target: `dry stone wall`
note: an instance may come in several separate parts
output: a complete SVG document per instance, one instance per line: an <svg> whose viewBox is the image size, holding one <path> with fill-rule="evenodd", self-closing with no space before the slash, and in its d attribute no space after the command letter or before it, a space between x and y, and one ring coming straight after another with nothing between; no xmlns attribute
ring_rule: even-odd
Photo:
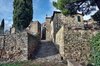
<svg viewBox="0 0 100 66"><path fill-rule="evenodd" d="M50 22L46 22L46 40L51 40L51 35L50 37L51 33L51 29Z"/></svg>
<svg viewBox="0 0 100 66"><path fill-rule="evenodd" d="M56 37L56 46L59 51L59 54L60 52L61 56L64 56L64 27L62 26L60 30L57 32Z"/></svg>
<svg viewBox="0 0 100 66"><path fill-rule="evenodd" d="M55 13L52 19L51 24L52 24L53 21L53 25L51 25L51 27L53 26L53 29L50 30L54 32L52 32L54 36L54 43L56 40L56 33L59 31L62 26L63 25L67 25L68 27L69 28L73 29L77 28L84 29L84 27L83 16L79 14L73 15L74 16L69 15L65 16L61 13ZM78 18L79 16L81 21L79 22L78 23Z"/></svg>
<svg viewBox="0 0 100 66"><path fill-rule="evenodd" d="M56 45L58 49L60 54L63 58L64 59L66 60L69 59L82 64L87 64L89 60L90 54L90 44L89 40L99 32L98 30L78 30L68 29L68 27L69 26L66 25L62 26L62 28L57 32L56 37Z"/></svg>
<svg viewBox="0 0 100 66"><path fill-rule="evenodd" d="M65 59L71 59L75 61L83 64L87 64L89 59L90 53L90 42L89 41L91 38L92 37L98 33L100 31L92 30L68 30L68 29L65 25L64 34L64 49L65 57L64 55Z"/></svg>
<svg viewBox="0 0 100 66"><path fill-rule="evenodd" d="M54 41L56 44L59 50L59 52L64 59L71 59L77 62L86 64L88 62L90 54L90 45L89 41L92 36L97 35L95 34L99 32L99 30L97 30L94 28L90 28L86 30L85 31L85 26L84 28L85 24L83 18L83 16L79 14L74 15L70 16L71 15L65 16L61 13L54 13L53 18L51 22L51 24L53 28L51 31L53 32L51 32L54 36L54 40L56 41ZM92 22L90 19L91 25L95 26L94 25L94 23L97 24L96 22L92 20ZM78 18L78 17L80 17L80 22ZM64 28L65 29L62 29L62 25ZM90 23L88 26L89 28Z"/></svg>
<svg viewBox="0 0 100 66"><path fill-rule="evenodd" d="M9 61L7 62L12 61L20 61L29 60L27 59L31 58L32 53L34 52L36 47L38 44L36 38L32 35L30 35L26 32L23 32L14 34L8 35L6 35L0 36L0 62L5 61Z"/></svg>
<svg viewBox="0 0 100 66"><path fill-rule="evenodd" d="M27 50L28 46L28 37L27 39L28 36L26 32L24 32L22 33L13 34L9 35L5 35L4 38L5 43L4 44L4 49L7 54L5 54L9 56L8 57L6 55L5 59L7 57L7 59L18 60L27 60L28 55L27 57L28 53L28 48Z"/></svg>
<svg viewBox="0 0 100 66"><path fill-rule="evenodd" d="M38 48L39 43L40 45L40 37L31 35L32 34L28 34L28 59L33 59L35 56L36 51Z"/></svg>

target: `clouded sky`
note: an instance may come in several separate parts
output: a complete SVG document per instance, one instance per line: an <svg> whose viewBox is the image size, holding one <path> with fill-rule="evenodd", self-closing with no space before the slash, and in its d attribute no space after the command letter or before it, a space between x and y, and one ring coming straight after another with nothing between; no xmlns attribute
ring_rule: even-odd
<svg viewBox="0 0 100 66"><path fill-rule="evenodd" d="M52 1L57 1L55 0L33 0L33 8L34 12L33 16L33 20L39 20L42 24L45 20L45 17L46 15L51 16L53 12L54 9L55 11L55 9L52 4ZM11 26L13 22L13 0L0 0L0 21L1 23L2 19L5 19L5 23L7 30L10 26L11 28Z"/></svg>
<svg viewBox="0 0 100 66"><path fill-rule="evenodd" d="M53 11L56 10L53 6L52 3L52 1L58 1L56 0L33 0L33 11L34 9L33 19L34 21L37 20L41 22L42 24L45 20L46 15L51 16L52 16ZM13 0L0 0L0 23L4 17L5 21L6 28L7 30L10 26L11 28L11 26L13 22ZM87 18L86 16L83 18ZM90 16L88 16L89 19Z"/></svg>
<svg viewBox="0 0 100 66"><path fill-rule="evenodd" d="M12 17L13 13L12 15L13 11L13 0L0 0L0 21L1 23L2 19L5 19L5 23L6 27L4 27L8 29L12 24Z"/></svg>
<svg viewBox="0 0 100 66"><path fill-rule="evenodd" d="M33 0L33 8L34 12L33 16L33 20L39 20L41 23L45 21L45 17L46 15L51 16L53 12L55 9L52 4L52 1L57 1L55 0Z"/></svg>

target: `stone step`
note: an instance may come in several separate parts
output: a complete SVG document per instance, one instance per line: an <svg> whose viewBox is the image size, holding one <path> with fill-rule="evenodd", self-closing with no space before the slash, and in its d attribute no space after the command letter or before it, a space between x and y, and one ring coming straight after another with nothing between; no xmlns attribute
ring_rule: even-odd
<svg viewBox="0 0 100 66"><path fill-rule="evenodd" d="M35 60L33 61L42 62L53 62L51 61L60 62L61 61L60 56L61 55L57 54L55 55L50 56L43 58L38 58Z"/></svg>

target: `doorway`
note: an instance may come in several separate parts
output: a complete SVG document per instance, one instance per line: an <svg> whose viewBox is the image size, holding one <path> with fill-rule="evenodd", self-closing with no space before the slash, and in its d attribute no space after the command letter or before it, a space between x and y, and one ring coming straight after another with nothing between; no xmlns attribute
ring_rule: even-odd
<svg viewBox="0 0 100 66"><path fill-rule="evenodd" d="M42 40L46 40L46 27L43 27L42 30Z"/></svg>

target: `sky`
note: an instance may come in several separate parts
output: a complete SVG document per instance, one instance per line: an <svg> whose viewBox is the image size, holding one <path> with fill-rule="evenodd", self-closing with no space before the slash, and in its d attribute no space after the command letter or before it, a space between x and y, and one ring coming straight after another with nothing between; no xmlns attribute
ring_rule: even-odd
<svg viewBox="0 0 100 66"><path fill-rule="evenodd" d="M0 0L0 21L1 23L2 19L5 19L5 26L6 24L5 28L10 29L8 28L12 25L12 21L13 11L13 0Z"/></svg>
<svg viewBox="0 0 100 66"><path fill-rule="evenodd" d="M46 14L48 16L52 16L54 10L57 10L53 7L52 2L57 0L33 0L33 8L34 12L33 16L33 20L39 20L42 24L45 20Z"/></svg>
<svg viewBox="0 0 100 66"><path fill-rule="evenodd" d="M34 9L33 17L33 21L37 21L37 20L41 23L45 22L45 18L47 14L47 16L52 16L54 10L57 10L53 7L52 2L54 1L58 1L56 0L33 0L33 11ZM0 0L0 21L1 23L2 19L5 19L5 27L7 31L12 25L13 23L13 0ZM84 19L89 19L90 17L90 15L86 15L85 14ZM94 11L92 14L91 12L91 15L95 13Z"/></svg>

